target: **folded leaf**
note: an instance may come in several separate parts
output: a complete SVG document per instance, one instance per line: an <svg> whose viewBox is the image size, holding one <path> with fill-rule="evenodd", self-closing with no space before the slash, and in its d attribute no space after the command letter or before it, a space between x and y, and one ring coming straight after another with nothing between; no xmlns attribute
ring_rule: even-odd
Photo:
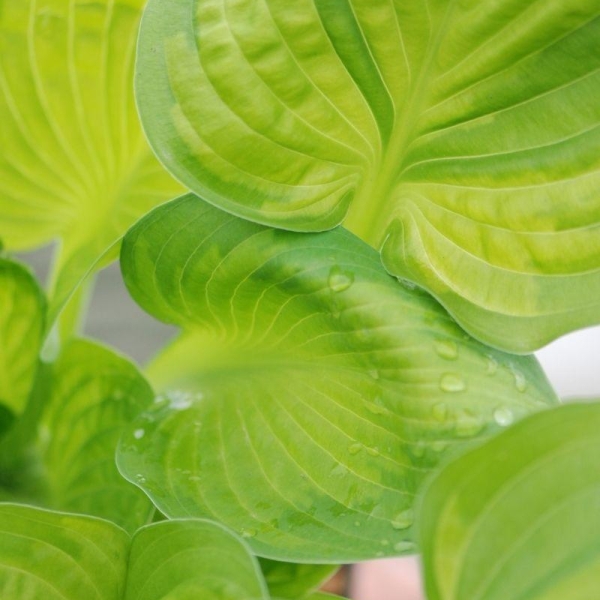
<svg viewBox="0 0 600 600"><path fill-rule="evenodd" d="M54 275L51 320L85 275L136 219L154 206L172 197L181 189L163 170L148 147L138 122L131 86L137 31L144 0L72 0L3 0L0 10L0 207L0 234L9 249L30 249L57 238L61 239L61 248Z"/></svg>
<svg viewBox="0 0 600 600"><path fill-rule="evenodd" d="M468 337L429 295L402 287L382 269L378 253L342 228L322 234L300 234L271 229L230 216L190 195L157 209L138 223L125 237L121 260L125 281L135 300L155 317L181 326L186 331L150 366L149 377L165 397L133 424L121 444L117 460L122 473L148 493L161 511L169 517L205 516L222 522L245 537L260 556L294 562L338 563L413 552L412 503L420 482L440 459L525 414L554 403L555 398L535 359L496 353Z"/></svg>
<svg viewBox="0 0 600 600"><path fill-rule="evenodd" d="M530 417L448 466L435 478L425 495L420 516L423 559L428 600L518 600L588 600L596 597L600 588L600 472L597 465L600 452L600 404L573 404Z"/></svg>
<svg viewBox="0 0 600 600"><path fill-rule="evenodd" d="M120 475L115 464L115 451L121 434L137 415L151 403L154 396L148 384L133 364L109 350L88 341L78 340L68 344L54 366L53 388L39 425L40 431L38 449L48 483L48 502L51 507L61 510L90 514L111 520L131 532L148 522L155 508L144 494Z"/></svg>
<svg viewBox="0 0 600 600"><path fill-rule="evenodd" d="M468 331L489 344L520 353L532 351L565 332L600 321L600 156L600 54L596 48L600 32L600 6L596 0L501 1L468 1L312 0L181 0L150 0L142 24L137 71L137 96L143 122L156 153L175 176L208 201L236 214L259 222L294 230L319 231L341 223L382 252L386 267L394 274L415 282L435 295Z"/></svg>
<svg viewBox="0 0 600 600"><path fill-rule="evenodd" d="M255 558L250 553L244 543L218 524L196 520L163 522L140 529L131 540L125 532L109 522L94 518L47 511L19 505L0 504L0 530L2 537L0 548L0 592L4 600L120 600L268 600L268 594Z"/></svg>
<svg viewBox="0 0 600 600"><path fill-rule="evenodd" d="M41 346L45 320L45 299L34 277L22 264L0 257L0 404L1 410L0 421L5 424L10 424L15 416L23 412L34 381L38 358ZM0 424L0 431L7 429Z"/></svg>

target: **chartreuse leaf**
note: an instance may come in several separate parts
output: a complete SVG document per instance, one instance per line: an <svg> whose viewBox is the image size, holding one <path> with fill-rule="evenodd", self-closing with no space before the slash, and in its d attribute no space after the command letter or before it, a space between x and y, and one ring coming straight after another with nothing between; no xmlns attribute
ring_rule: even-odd
<svg viewBox="0 0 600 600"><path fill-rule="evenodd" d="M0 504L0 595L3 600L110 600L119 600L122 596L127 565L129 537L123 530L108 522L93 518L53 512L21 505Z"/></svg>
<svg viewBox="0 0 600 600"><path fill-rule="evenodd" d="M494 346L522 353L533 350L565 332L600 321L600 156L600 105L596 100L600 92L600 6L597 0L494 1L297 0L181 0L150 0L142 24L137 71L137 96L144 125L154 149L173 174L207 200L231 212L259 222L295 230L318 231L341 223L382 252L385 264L392 273L415 282L435 295L470 333Z"/></svg>
<svg viewBox="0 0 600 600"><path fill-rule="evenodd" d="M6 429L15 416L20 415L25 408L34 380L41 346L45 320L45 299L35 279L28 269L16 262L0 257L0 432Z"/></svg>
<svg viewBox="0 0 600 600"><path fill-rule="evenodd" d="M272 597L290 600L303 599L310 595L310 592L316 589L333 576L335 572L339 569L339 565L317 565L292 563L260 559L260 566Z"/></svg>
<svg viewBox="0 0 600 600"><path fill-rule="evenodd" d="M262 600L268 600L266 588L255 559L242 542L218 524L196 520L164 522L142 528L130 539L126 532L109 522L90 517L53 512L20 505L0 504L0 530L2 537L0 548L0 591L3 600L89 600Z"/></svg>
<svg viewBox="0 0 600 600"><path fill-rule="evenodd" d="M125 281L139 305L158 318L181 326L186 331L153 364L148 374L165 398L134 423L122 441L117 458L122 474L143 488L168 517L205 516L221 522L246 537L257 555L295 562L339 563L413 551L412 502L422 479L446 455L528 413L554 403L555 397L535 360L496 353L468 337L430 296L401 286L382 269L377 252L343 229L310 235L270 229L226 214L190 195L157 209L138 223L125 237L121 260Z"/></svg>
<svg viewBox="0 0 600 600"><path fill-rule="evenodd" d="M131 552L127 589L124 600L234 600L267 600L269 596L257 562L244 543L220 525L212 522L200 520L173 520L145 527L134 536Z"/></svg>
<svg viewBox="0 0 600 600"><path fill-rule="evenodd" d="M9 249L30 249L57 238L61 239L61 250L55 269L51 310L53 316L82 278L138 217L157 204L171 198L180 188L164 171L148 148L137 119L132 87L133 69L137 31L144 0L3 0L0 4L0 151L0 234Z"/></svg>
<svg viewBox="0 0 600 600"><path fill-rule="evenodd" d="M120 475L115 464L115 452L120 435L133 419L153 401L153 393L149 385L133 364L109 350L88 341L77 340L69 343L54 366L52 391L40 422L39 451L48 483L48 503L50 507L67 511L96 515L113 521L129 531L134 531L149 520L155 508L144 494Z"/></svg>
<svg viewBox="0 0 600 600"><path fill-rule="evenodd" d="M600 452L600 404L572 404L530 417L446 467L434 480L426 492L420 514L421 536L427 593L430 600L519 600L588 600L596 597L600 588L600 472L597 465Z"/></svg>

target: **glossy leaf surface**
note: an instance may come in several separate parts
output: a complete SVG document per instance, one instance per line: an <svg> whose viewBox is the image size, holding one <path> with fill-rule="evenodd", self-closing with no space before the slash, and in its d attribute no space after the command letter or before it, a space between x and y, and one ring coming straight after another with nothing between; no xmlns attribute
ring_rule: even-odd
<svg viewBox="0 0 600 600"><path fill-rule="evenodd" d="M597 465L600 452L600 404L574 404L532 416L446 467L427 490L420 516L427 593L430 600L503 600L508 598L534 600L587 600L595 597L600 589L600 472Z"/></svg>
<svg viewBox="0 0 600 600"><path fill-rule="evenodd" d="M181 0L150 0L143 22L137 73L137 96L145 129L162 162L193 191L224 209L259 222L294 230L319 231L341 223L382 252L385 264L391 273L415 282L435 295L467 330L489 344L520 353L532 351L567 331L600 322L600 198L599 193L600 95L600 6L596 0L500 1L296 0Z"/></svg>
<svg viewBox="0 0 600 600"><path fill-rule="evenodd" d="M143 0L3 0L0 4L0 211L0 234L9 249L30 249L59 238L61 246L54 275L52 317L85 275L136 219L155 205L172 197L181 189L165 172L148 148L137 118L132 87L135 47Z"/></svg>
<svg viewBox="0 0 600 600"><path fill-rule="evenodd" d="M20 415L24 409L34 380L44 327L46 306L44 297L34 277L23 265L0 257L0 405L11 414Z"/></svg>
<svg viewBox="0 0 600 600"><path fill-rule="evenodd" d="M378 253L342 228L323 234L300 234L271 229L230 216L189 195L152 212L132 229L123 242L122 268L129 290L141 306L158 318L181 326L186 331L151 365L149 376L164 398L134 424L122 442L118 459L121 472L148 492L161 511L170 517L203 516L213 518L245 536L258 555L295 562L341 562L414 552L412 503L421 480L443 456L527 413L556 401L536 361L494 352L468 337L429 295L402 287L382 269Z"/></svg>
<svg viewBox="0 0 600 600"><path fill-rule="evenodd" d="M0 530L2 537L0 548L0 592L5 600L129 600L267 600L266 588L255 559L242 542L218 524L196 520L164 522L142 528L131 539L123 530L109 522L94 518L55 512L11 504L0 504Z"/></svg>
<svg viewBox="0 0 600 600"><path fill-rule="evenodd" d="M78 340L68 344L54 366L53 385L51 395L40 422L39 451L48 483L48 503L53 508L99 516L113 521L131 532L148 522L155 509L145 495L121 476L115 465L115 452L121 434L140 412L147 408L154 396L150 387L133 364L109 350L88 341Z"/></svg>

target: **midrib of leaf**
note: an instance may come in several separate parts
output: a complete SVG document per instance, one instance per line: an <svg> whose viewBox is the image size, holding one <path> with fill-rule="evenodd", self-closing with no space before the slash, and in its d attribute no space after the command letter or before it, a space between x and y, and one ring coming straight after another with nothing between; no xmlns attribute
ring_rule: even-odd
<svg viewBox="0 0 600 600"><path fill-rule="evenodd" d="M398 174L402 169L406 152L414 138L418 123L418 117L426 104L430 91L433 61L440 47L445 29L455 6L455 1L451 1L448 6L433 38L428 44L428 48L417 78L402 107L396 109L396 121L387 146L383 148L380 164L375 164L373 170L374 176L370 177L353 199L344 222L345 227L373 247L379 249L382 245L389 220L389 215L394 212L387 207L390 202L390 196L398 181Z"/></svg>

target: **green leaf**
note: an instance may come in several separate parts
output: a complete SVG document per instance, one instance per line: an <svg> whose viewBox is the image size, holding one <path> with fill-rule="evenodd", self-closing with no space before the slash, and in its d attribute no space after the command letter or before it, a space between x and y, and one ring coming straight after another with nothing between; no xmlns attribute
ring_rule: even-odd
<svg viewBox="0 0 600 600"><path fill-rule="evenodd" d="M13 504L0 504L0 593L3 600L119 600L124 586L129 542L129 537L123 530L108 522L93 518L52 512Z"/></svg>
<svg viewBox="0 0 600 600"><path fill-rule="evenodd" d="M378 253L342 228L323 234L302 234L270 229L230 216L189 195L158 209L140 221L125 237L121 260L125 281L136 302L157 318L180 325L186 330L153 364L148 375L165 397L132 425L118 452L120 472L144 489L163 513L170 517L205 516L221 522L246 537L257 555L293 562L344 563L368 558L413 552L412 504L421 480L441 459L526 414L556 401L535 359L514 357L490 350L467 336L429 295L402 287L382 269Z"/></svg>
<svg viewBox="0 0 600 600"><path fill-rule="evenodd" d="M481 1L299 0L231 1L201 0L150 0L142 24L137 71L137 97L146 132L158 156L176 177L207 200L235 214L260 222L293 230L319 231L341 223L382 252L386 266L395 275L414 281L434 294L469 332L491 345L521 353L536 349L565 332L600 321L600 198L599 194L600 95L600 7L596 0L525 2L518 0Z"/></svg>
<svg viewBox="0 0 600 600"><path fill-rule="evenodd" d="M52 512L25 506L0 503L0 530L2 537L0 548L0 592L5 600L159 600L268 600L268 594L255 558L250 553L244 543L218 524L196 520L165 522L145 527L138 531L131 540L125 532L111 523L95 518Z"/></svg>
<svg viewBox="0 0 600 600"><path fill-rule="evenodd" d="M181 189L163 170L148 147L138 121L132 90L133 68L136 40L143 0L71 0L3 0L0 4L0 160L0 234L8 249L29 249L60 238L60 253L55 266L50 322L81 280L119 239L133 222L152 207L176 195ZM112 251L112 258L117 257L118 247Z"/></svg>
<svg viewBox="0 0 600 600"><path fill-rule="evenodd" d="M2 409L2 422L11 421L15 415L20 415L25 408L34 380L44 327L46 306L44 297L33 275L23 265L0 257L0 405Z"/></svg>
<svg viewBox="0 0 600 600"><path fill-rule="evenodd" d="M148 522L155 508L145 495L121 476L115 465L115 451L121 434L140 412L148 407L154 397L151 388L133 364L109 350L88 341L77 340L69 343L54 366L52 392L39 425L40 430L38 448L47 479L49 496L47 501L50 507L61 510L89 514L109 519L131 532Z"/></svg>
<svg viewBox="0 0 600 600"><path fill-rule="evenodd" d="M199 520L178 520L158 523L141 529L133 538L125 600L267 600L269 596L257 562L244 543L218 524Z"/></svg>
<svg viewBox="0 0 600 600"><path fill-rule="evenodd" d="M271 595L274 597L289 600L303 599L333 576L338 569L340 565L322 565L300 564L260 559L260 565Z"/></svg>
<svg viewBox="0 0 600 600"><path fill-rule="evenodd" d="M427 593L430 600L520 600L586 600L595 598L600 588L600 472L597 465L600 452L600 404L572 404L530 417L445 468L434 480L426 492L420 514L421 534Z"/></svg>

